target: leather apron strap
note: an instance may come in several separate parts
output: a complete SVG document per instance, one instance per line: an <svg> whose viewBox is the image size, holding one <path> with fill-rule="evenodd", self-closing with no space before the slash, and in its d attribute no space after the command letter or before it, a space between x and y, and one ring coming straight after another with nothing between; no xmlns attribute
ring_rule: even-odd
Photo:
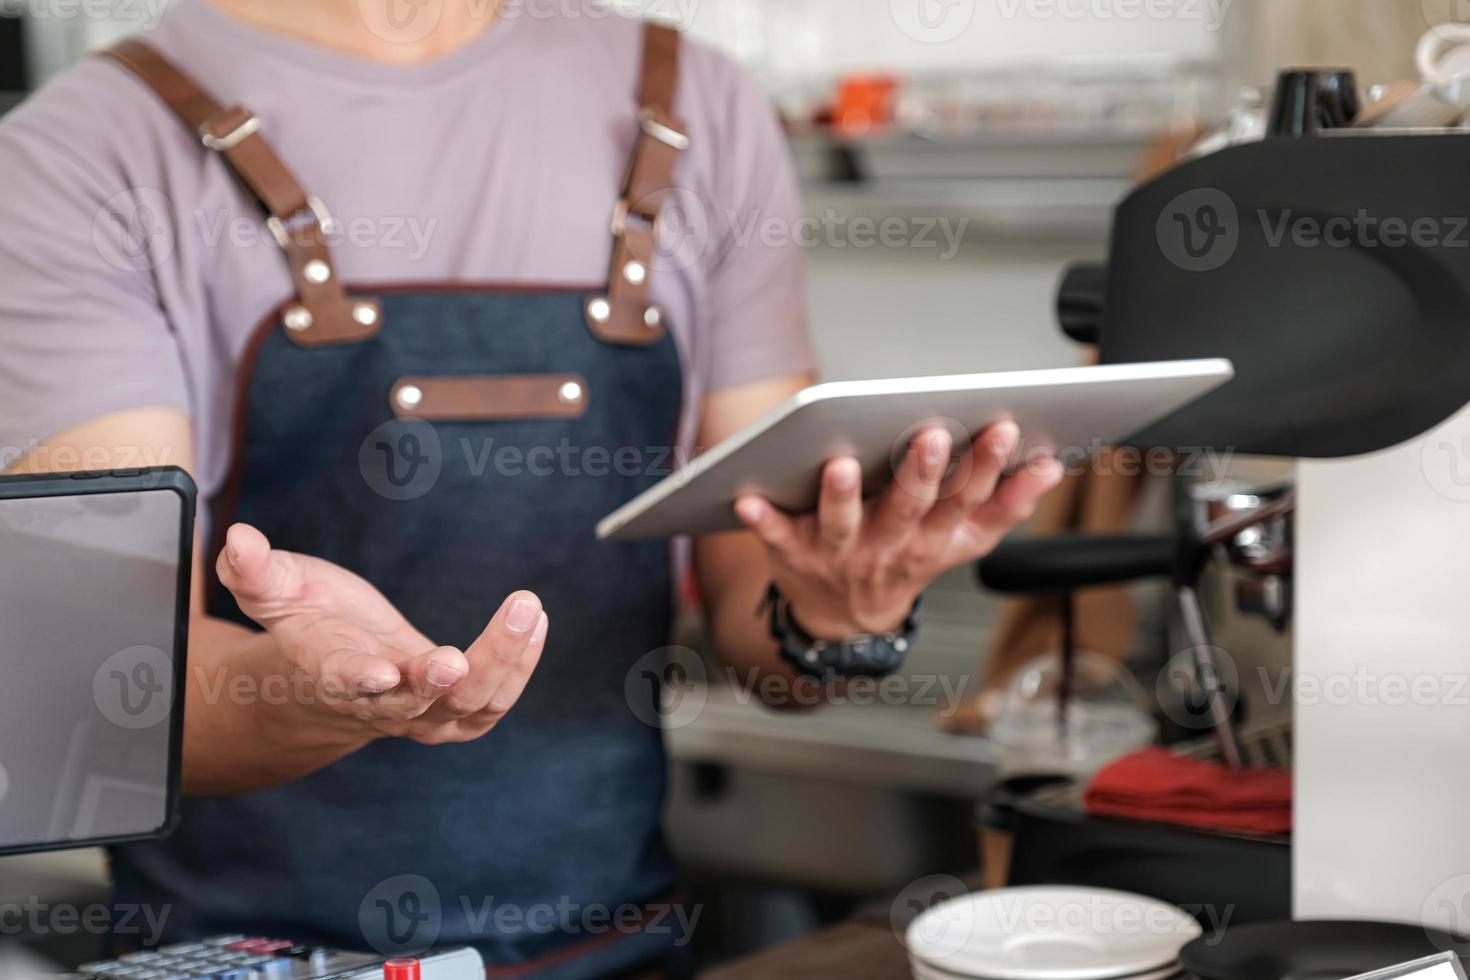
<svg viewBox="0 0 1470 980"><path fill-rule="evenodd" d="M305 346L352 342L371 336L380 328L381 310L376 299L348 298L335 270L327 237L334 229L332 217L320 199L307 193L261 134L261 121L243 106L224 107L150 45L132 37L100 53L138 76L198 136L205 147L219 154L243 186L257 199L268 215L267 225L287 255L298 301L284 312L283 322L293 340ZM651 22L646 27L638 96L640 126L612 221L613 244L608 283L604 294L587 300L585 310L588 326L597 337L610 343L647 345L664 336L663 312L647 300L660 212L671 189L679 155L690 145L683 124L672 114L679 70L680 32Z"/></svg>
<svg viewBox="0 0 1470 980"><path fill-rule="evenodd" d="M679 69L680 33L675 29L650 22L645 28L643 57L638 98L640 127L612 220L613 245L607 292L586 302L586 318L593 333L604 341L626 344L650 344L660 339L664 331L662 311L648 300L650 272L655 252L659 216L673 187L674 175L679 156L691 144L683 123L673 115Z"/></svg>
<svg viewBox="0 0 1470 980"><path fill-rule="evenodd" d="M219 154L243 186L258 200L268 216L267 225L286 254L297 295L297 303L285 311L283 321L294 340L306 346L356 341L372 335L379 328L380 310L375 299L349 300L335 270L327 237L333 230L332 217L319 199L307 193L260 133L261 122L244 106L221 107L195 82L145 42L129 38L100 54L123 66L150 87L199 138L204 146Z"/></svg>

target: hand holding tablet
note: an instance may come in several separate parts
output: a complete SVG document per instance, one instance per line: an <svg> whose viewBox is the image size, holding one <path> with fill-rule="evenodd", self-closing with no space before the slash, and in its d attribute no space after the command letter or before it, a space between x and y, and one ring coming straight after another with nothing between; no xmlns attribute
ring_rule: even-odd
<svg viewBox="0 0 1470 980"><path fill-rule="evenodd" d="M1229 380L1234 375L1229 360L1212 359L908 379L827 383L804 390L753 425L705 453L601 521L596 531L601 539L620 540L712 533L741 528L734 505L742 496L759 495L787 514L807 514L816 510L824 463L840 457L853 456L861 466L864 498L875 497L899 475L910 442L926 428L937 426L948 432L953 446L964 447L993 424L1010 419L1018 426L1020 458L1060 454L1069 463L1140 430Z"/></svg>
<svg viewBox="0 0 1470 980"><path fill-rule="evenodd" d="M824 466L816 513L788 516L757 495L742 496L736 503L736 516L766 544L774 582L799 611L802 628L821 638L887 633L910 615L917 597L943 572L986 555L1018 524L1030 518L1040 498L1061 481L1062 465L1050 454L1037 455L1006 473L1019 447L1019 429L1013 421L996 422L971 442L957 446L944 426L926 427L907 446L892 482L875 498L863 501L861 467L853 457L840 457Z"/></svg>
<svg viewBox="0 0 1470 980"><path fill-rule="evenodd" d="M788 600L806 634L820 640L889 633L910 618L916 598L939 574L985 555L1033 511L1038 500L1061 480L1064 471L1055 456L1098 449L1141 428L1231 377L1230 363L1216 360L821 385L805 390L751 427L709 451L600 523L599 536L620 539L750 528L765 546L776 593Z"/></svg>

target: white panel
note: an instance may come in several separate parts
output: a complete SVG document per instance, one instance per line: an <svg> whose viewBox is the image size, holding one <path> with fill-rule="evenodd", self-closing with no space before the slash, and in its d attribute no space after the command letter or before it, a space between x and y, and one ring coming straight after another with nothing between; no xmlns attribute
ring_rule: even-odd
<svg viewBox="0 0 1470 980"><path fill-rule="evenodd" d="M665 0L691 16L694 35L733 52L764 75L789 79L876 68L905 71L981 69L1083 56L1130 60L1142 57L1212 61L1220 49L1221 29L1236 0Z"/></svg>
<svg viewBox="0 0 1470 980"><path fill-rule="evenodd" d="M1369 917L1463 929L1470 925L1465 898L1470 891L1470 693L1470 632L1470 415L1469 411L1426 437L1366 458L1301 464L1297 581L1296 664L1298 687L1295 867L1295 912L1300 918Z"/></svg>

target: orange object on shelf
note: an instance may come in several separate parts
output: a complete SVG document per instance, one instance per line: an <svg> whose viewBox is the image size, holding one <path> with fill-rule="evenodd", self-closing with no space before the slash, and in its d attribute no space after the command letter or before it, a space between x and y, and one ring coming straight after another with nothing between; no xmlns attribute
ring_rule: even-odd
<svg viewBox="0 0 1470 980"><path fill-rule="evenodd" d="M842 136L859 137L867 135L886 126L893 120L895 103L900 83L896 76L883 74L858 74L845 77L840 83L833 118L834 127Z"/></svg>

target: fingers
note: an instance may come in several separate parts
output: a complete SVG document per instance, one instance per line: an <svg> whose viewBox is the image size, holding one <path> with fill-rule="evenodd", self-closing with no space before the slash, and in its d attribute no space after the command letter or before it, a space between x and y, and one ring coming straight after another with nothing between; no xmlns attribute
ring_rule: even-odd
<svg viewBox="0 0 1470 980"><path fill-rule="evenodd" d="M1031 461L1000 483L994 494L962 523L954 539L959 553L948 556L948 564L956 564L980 557L987 553L1013 528L1033 516L1039 499L1061 482L1063 475L1062 466L1054 457Z"/></svg>
<svg viewBox="0 0 1470 980"><path fill-rule="evenodd" d="M504 716L518 702L540 661L549 629L549 617L542 612L525 651L507 674L485 708L485 712L494 720Z"/></svg>
<svg viewBox="0 0 1470 980"><path fill-rule="evenodd" d="M873 528L875 541L881 545L895 545L907 539L933 507L939 496L941 484L950 459L952 440L947 430L936 428L923 431L910 445L893 483L888 487L880 501L875 515Z"/></svg>
<svg viewBox="0 0 1470 980"><path fill-rule="evenodd" d="M466 655L453 647L439 647L415 658L408 663L400 666L406 685L415 697L423 701L425 709L469 675L471 666Z"/></svg>
<svg viewBox="0 0 1470 980"><path fill-rule="evenodd" d="M464 718L484 710L506 679L514 673L531 644L544 613L539 598L530 591L518 591L507 598L480 636L465 653L468 669L467 675L441 697L430 716L452 718Z"/></svg>
<svg viewBox="0 0 1470 980"><path fill-rule="evenodd" d="M273 550L265 536L255 528L237 523L227 531L226 543L217 561L217 573L222 583L234 596L245 614L264 626L300 593L300 576L289 553Z"/></svg>
<svg viewBox="0 0 1470 980"><path fill-rule="evenodd" d="M795 521L779 511L767 501L757 496L747 496L737 500L735 507L736 516L769 547L781 552L789 552L795 549L799 541L799 537Z"/></svg>
<svg viewBox="0 0 1470 980"><path fill-rule="evenodd" d="M945 486L941 498L925 519L926 528L940 534L947 534L993 496L1019 440L1019 428L1014 422L1007 420L990 426L971 442L969 449L970 465L959 469Z"/></svg>
<svg viewBox="0 0 1470 980"><path fill-rule="evenodd" d="M358 717L372 721L411 722L423 716L461 679L468 674L469 664L464 654L451 647L438 647L397 666L401 681L380 695L364 689L352 705L352 710Z"/></svg>
<svg viewBox="0 0 1470 980"><path fill-rule="evenodd" d="M862 528L863 512L861 466L854 457L840 457L829 462L824 470L817 519L819 541L824 548L835 553L845 552L858 538Z"/></svg>
<svg viewBox="0 0 1470 980"><path fill-rule="evenodd" d="M1003 481L994 494L971 515L971 519L984 524L1002 525L1007 529L1031 517L1040 498L1060 483L1063 473L1062 465L1052 456L1029 462Z"/></svg>
<svg viewBox="0 0 1470 980"><path fill-rule="evenodd" d="M373 655L355 647L345 647L326 653L314 667L313 674L318 691L329 701L350 701L386 694L398 687L402 679L402 674L397 666L387 658Z"/></svg>

